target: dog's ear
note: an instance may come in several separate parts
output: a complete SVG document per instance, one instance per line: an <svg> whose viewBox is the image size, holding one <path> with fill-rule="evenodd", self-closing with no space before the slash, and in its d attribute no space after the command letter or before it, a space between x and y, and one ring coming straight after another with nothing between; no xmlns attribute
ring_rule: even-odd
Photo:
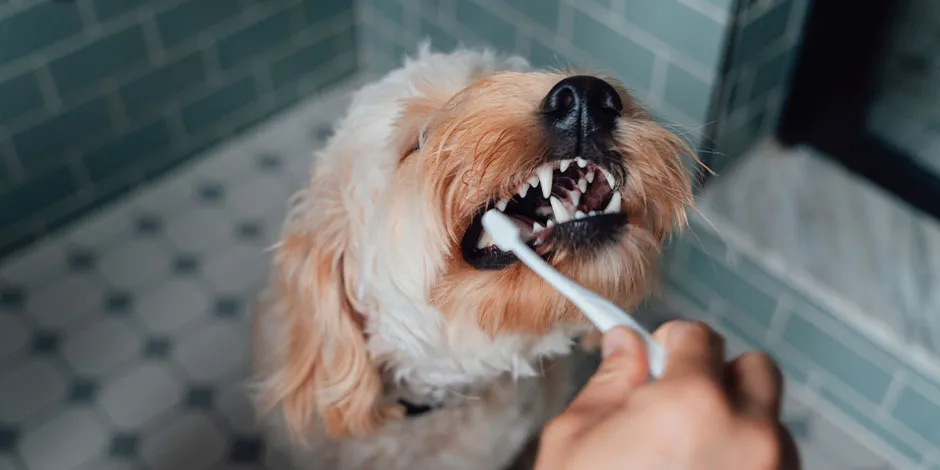
<svg viewBox="0 0 940 470"><path fill-rule="evenodd" d="M314 417L320 420L328 436L367 435L397 411L397 407L381 405L382 383L379 372L367 349L361 319L350 302L355 283L348 255L348 219L337 191L324 190L336 186L324 181L318 186L316 181L298 200L284 236L277 248L274 259L277 307L271 312L282 317L273 320L282 331L279 337L284 344L270 345L281 352L263 373L261 396L263 406L280 406L289 429L296 438L308 433Z"/></svg>

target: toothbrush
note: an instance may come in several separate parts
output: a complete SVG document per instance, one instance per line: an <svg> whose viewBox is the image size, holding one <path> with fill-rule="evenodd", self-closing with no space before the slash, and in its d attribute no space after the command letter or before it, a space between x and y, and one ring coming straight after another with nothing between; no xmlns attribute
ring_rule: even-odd
<svg viewBox="0 0 940 470"><path fill-rule="evenodd" d="M525 264L578 307L589 320L603 333L618 325L627 326L640 334L646 345L651 377L660 378L665 368L666 353L662 346L631 316L609 301L575 283L554 269L522 241L519 228L504 214L496 210L490 210L482 217L482 225L499 249L513 253Z"/></svg>

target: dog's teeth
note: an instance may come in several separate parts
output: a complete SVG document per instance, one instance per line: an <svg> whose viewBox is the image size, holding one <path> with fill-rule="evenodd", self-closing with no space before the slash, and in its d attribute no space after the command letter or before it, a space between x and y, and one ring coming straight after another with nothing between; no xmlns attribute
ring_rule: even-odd
<svg viewBox="0 0 940 470"><path fill-rule="evenodd" d="M555 224L553 220L549 219L546 223L546 228L550 228L554 226Z"/></svg>
<svg viewBox="0 0 940 470"><path fill-rule="evenodd" d="M534 222L533 225L532 230L533 234L541 232L543 229L544 231L544 227L539 224L538 222Z"/></svg>
<svg viewBox="0 0 940 470"><path fill-rule="evenodd" d="M525 198L530 187L529 183L527 182L519 186L518 190L517 192L520 198Z"/></svg>
<svg viewBox="0 0 940 470"><path fill-rule="evenodd" d="M539 182L539 180L537 176L534 175L527 180L527 181L529 185L533 188L538 186Z"/></svg>
<svg viewBox="0 0 940 470"><path fill-rule="evenodd" d="M586 217L587 217L587 215L581 211L579 210L575 212L575 219L582 219Z"/></svg>
<svg viewBox="0 0 940 470"><path fill-rule="evenodd" d="M560 172L564 173L568 168L573 160L568 159L564 159L560 161L560 167L559 165Z"/></svg>
<svg viewBox="0 0 940 470"><path fill-rule="evenodd" d="M605 214L610 214L619 213L621 209L621 196L619 192L614 192L614 193L610 201L604 211Z"/></svg>
<svg viewBox="0 0 940 470"><path fill-rule="evenodd" d="M556 197L553 196L549 199L553 210L554 218L558 223L563 223L569 221L571 218L571 216L563 205Z"/></svg>
<svg viewBox="0 0 940 470"><path fill-rule="evenodd" d="M588 215L591 216L596 216L597 214L597 212L595 211L589 211Z"/></svg>
<svg viewBox="0 0 940 470"><path fill-rule="evenodd" d="M494 244L494 242L488 232L484 231L480 237L477 244L477 249L481 249L485 248Z"/></svg>
<svg viewBox="0 0 940 470"><path fill-rule="evenodd" d="M580 201L581 193L582 192L576 191L571 191L569 194L570 199L573 207L577 207Z"/></svg>
<svg viewBox="0 0 940 470"><path fill-rule="evenodd" d="M580 179L578 182L578 188L580 192L585 193L587 190L587 186L588 182L584 179Z"/></svg>
<svg viewBox="0 0 940 470"><path fill-rule="evenodd" d="M501 212L505 210L508 204L508 199L502 199L496 203L496 206Z"/></svg>
<svg viewBox="0 0 940 470"><path fill-rule="evenodd" d="M554 168L550 165L544 165L537 170L537 176L540 184L542 188L542 193L544 198L548 198L551 194L553 178L553 174Z"/></svg>
<svg viewBox="0 0 940 470"><path fill-rule="evenodd" d="M605 177L611 189L614 189L616 185L616 181L613 176L612 173L605 169L601 169L601 170Z"/></svg>
<svg viewBox="0 0 940 470"><path fill-rule="evenodd" d="M588 172L585 176L586 179L588 183L593 183L595 177L595 173L593 172Z"/></svg>
<svg viewBox="0 0 940 470"><path fill-rule="evenodd" d="M580 168L585 168L588 162L582 158L581 157L577 157L575 160L577 164Z"/></svg>

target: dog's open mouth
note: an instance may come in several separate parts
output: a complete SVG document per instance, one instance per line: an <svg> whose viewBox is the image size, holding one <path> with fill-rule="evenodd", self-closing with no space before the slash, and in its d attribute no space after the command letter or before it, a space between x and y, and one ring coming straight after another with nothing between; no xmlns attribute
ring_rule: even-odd
<svg viewBox="0 0 940 470"><path fill-rule="evenodd" d="M521 184L512 198L493 201L476 216L464 235L461 245L463 256L474 267L480 269L502 269L516 262L515 256L497 248L482 227L482 213L495 207L503 212L520 227L522 236L530 247L546 259L562 247L574 250L589 250L615 239L619 231L626 225L627 215L622 212L622 196L614 174L599 164L580 158L560 160L542 165Z"/></svg>

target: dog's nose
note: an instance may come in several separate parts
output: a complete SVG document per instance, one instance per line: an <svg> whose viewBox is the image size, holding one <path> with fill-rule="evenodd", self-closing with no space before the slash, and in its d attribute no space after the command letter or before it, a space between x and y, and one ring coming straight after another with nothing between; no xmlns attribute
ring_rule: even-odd
<svg viewBox="0 0 940 470"><path fill-rule="evenodd" d="M599 132L608 133L613 129L616 120L623 108L620 97L614 88L607 82L595 77L582 75L565 78L555 85L544 99L541 105L543 115L549 127L561 136L578 139L582 139Z"/></svg>

